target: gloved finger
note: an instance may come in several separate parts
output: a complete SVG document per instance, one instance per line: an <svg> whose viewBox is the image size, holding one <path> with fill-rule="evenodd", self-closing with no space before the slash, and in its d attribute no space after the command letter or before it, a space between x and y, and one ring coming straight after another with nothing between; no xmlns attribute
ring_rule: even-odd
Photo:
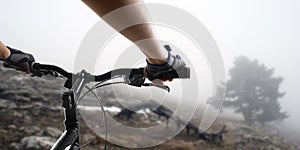
<svg viewBox="0 0 300 150"><path fill-rule="evenodd" d="M154 85L163 86L164 84L162 80L158 79L155 79L151 81Z"/></svg>
<svg viewBox="0 0 300 150"><path fill-rule="evenodd" d="M31 64L31 63L35 62L35 60L33 56L34 55L28 54L29 56L28 62Z"/></svg>
<svg viewBox="0 0 300 150"><path fill-rule="evenodd" d="M18 69L19 67L12 64L8 62L6 62L4 61L2 65L3 65L3 67L7 68L11 68Z"/></svg>
<svg viewBox="0 0 300 150"><path fill-rule="evenodd" d="M20 67L20 71L22 71L28 74L30 73L30 66L28 62L23 62L25 63L21 63L17 65Z"/></svg>
<svg viewBox="0 0 300 150"><path fill-rule="evenodd" d="M28 74L23 71L19 69L16 69L16 72L24 74Z"/></svg>

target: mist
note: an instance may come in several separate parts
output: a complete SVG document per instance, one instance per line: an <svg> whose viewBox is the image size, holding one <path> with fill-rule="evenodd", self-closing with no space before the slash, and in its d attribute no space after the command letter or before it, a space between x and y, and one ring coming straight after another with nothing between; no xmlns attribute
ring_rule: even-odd
<svg viewBox="0 0 300 150"><path fill-rule="evenodd" d="M181 8L195 16L207 27L217 42L223 56L226 72L233 66L233 61L237 56L244 55L252 59L257 59L267 66L275 69L275 76L282 76L284 79L279 90L287 94L280 100L283 110L291 116L284 120L284 130L288 136L291 132L299 136L300 130L300 121L298 116L300 103L299 101L300 93L298 89L300 82L299 78L300 74L300 49L300 45L299 41L300 37L300 1L292 0L281 1L267 0L262 1L258 0L237 1L231 0L206 0L202 1L194 0L183 1L179 0L167 0L163 1L155 0L145 0L145 2L151 2L162 3L175 6ZM81 41L90 28L100 20L91 10L80 1L73 1L69 0L61 1L57 0L47 1L26 0L28 1L11 0L3 2L0 6L2 22L0 24L0 40L9 45L34 54L38 61L56 64L72 71L76 53ZM211 95L209 89L203 99L207 98ZM205 91L205 86L201 88Z"/></svg>

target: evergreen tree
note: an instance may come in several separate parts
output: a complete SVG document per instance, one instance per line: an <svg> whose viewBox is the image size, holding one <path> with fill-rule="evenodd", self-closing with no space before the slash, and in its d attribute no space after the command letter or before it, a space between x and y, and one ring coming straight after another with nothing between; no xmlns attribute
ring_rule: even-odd
<svg viewBox="0 0 300 150"><path fill-rule="evenodd" d="M243 115L244 119L247 124L251 124L256 121L263 125L267 122L279 120L283 120L289 116L285 112L281 112L281 108L278 100L286 94L279 91L280 84L282 83L283 79L282 77L273 77L274 69L269 69L263 64L261 64L256 60L251 61L250 59L244 56L239 56L234 62L234 67L229 70L229 74L230 78L226 84L226 90L225 97L223 105L225 107L233 108L236 113L240 113ZM218 88L216 95L208 100L209 103L213 105L221 102L221 94L223 93L225 84L224 84Z"/></svg>

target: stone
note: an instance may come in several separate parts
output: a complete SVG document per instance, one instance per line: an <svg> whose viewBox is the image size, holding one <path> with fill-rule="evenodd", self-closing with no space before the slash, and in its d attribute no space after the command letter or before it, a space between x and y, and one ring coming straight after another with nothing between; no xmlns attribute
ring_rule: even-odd
<svg viewBox="0 0 300 150"><path fill-rule="evenodd" d="M32 120L31 117L26 115L25 117L24 115L24 121L27 123L31 123Z"/></svg>
<svg viewBox="0 0 300 150"><path fill-rule="evenodd" d="M17 106L14 102L10 100L0 99L0 108L9 109L13 109L17 108Z"/></svg>
<svg viewBox="0 0 300 150"><path fill-rule="evenodd" d="M36 126L33 126L29 127L20 127L20 129L18 129L26 134L30 134L29 135L35 134L41 131L42 130L38 127Z"/></svg>
<svg viewBox="0 0 300 150"><path fill-rule="evenodd" d="M22 148L24 148L26 150L37 150L46 149L50 149L55 142L56 140L54 138L45 136L27 136L29 137L25 137L21 140Z"/></svg>
<svg viewBox="0 0 300 150"><path fill-rule="evenodd" d="M15 110L14 109L11 113L12 116L15 117L22 117L24 115Z"/></svg>
<svg viewBox="0 0 300 150"><path fill-rule="evenodd" d="M9 145L9 149L12 150L21 150L22 144L18 143L12 143Z"/></svg>
<svg viewBox="0 0 300 150"><path fill-rule="evenodd" d="M16 129L16 125L12 124L13 125L9 125L8 128L11 129Z"/></svg>
<svg viewBox="0 0 300 150"><path fill-rule="evenodd" d="M60 137L60 136L63 132L60 130L56 128L51 127L47 127L45 130L45 134L50 136L54 138L56 138Z"/></svg>

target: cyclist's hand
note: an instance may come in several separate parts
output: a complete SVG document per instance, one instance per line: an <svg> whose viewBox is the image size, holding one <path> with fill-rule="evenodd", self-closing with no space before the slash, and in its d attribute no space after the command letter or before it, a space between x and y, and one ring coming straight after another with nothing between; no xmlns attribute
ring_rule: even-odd
<svg viewBox="0 0 300 150"><path fill-rule="evenodd" d="M5 65L10 65L8 66L16 68L19 72L20 71L24 72L28 74L31 72L31 66L34 61L35 61L34 57L30 54L22 52L23 51L18 50L8 47L6 47L10 50L10 54L11 53L9 57L3 60Z"/></svg>
<svg viewBox="0 0 300 150"><path fill-rule="evenodd" d="M163 82L166 81L171 81L175 78L188 78L190 77L189 73L189 69L179 55L175 55L177 56L171 54L171 47L167 45L163 46L167 49L168 53L168 59L166 62L166 64L160 65L152 64L147 61L147 65L145 69L145 74L146 76L153 84L158 85L163 85Z"/></svg>

